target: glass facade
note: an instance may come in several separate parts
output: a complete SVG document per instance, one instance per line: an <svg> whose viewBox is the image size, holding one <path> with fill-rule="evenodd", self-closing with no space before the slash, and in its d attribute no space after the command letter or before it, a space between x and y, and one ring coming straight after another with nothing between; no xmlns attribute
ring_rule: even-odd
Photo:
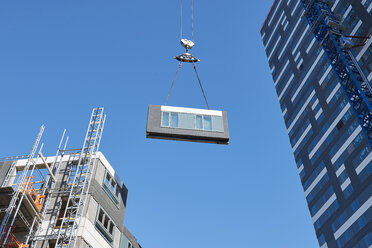
<svg viewBox="0 0 372 248"><path fill-rule="evenodd" d="M372 185L372 155L371 138L367 137L342 86L338 81L326 53L320 44L316 41L306 20L302 16L305 10L299 0L275 0L261 29L261 35L290 141L292 146L293 152L320 247L352 247L363 248L372 247ZM366 0L349 1L345 0L327 1L334 12L342 17L345 28L345 34L364 36L372 32L372 1ZM370 83L372 79L372 38L365 45L350 50Z"/></svg>

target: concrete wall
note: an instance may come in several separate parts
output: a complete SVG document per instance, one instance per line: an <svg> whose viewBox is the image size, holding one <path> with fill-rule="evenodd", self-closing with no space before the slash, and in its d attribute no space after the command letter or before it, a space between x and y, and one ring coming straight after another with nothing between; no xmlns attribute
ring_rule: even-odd
<svg viewBox="0 0 372 248"><path fill-rule="evenodd" d="M132 235L126 227L124 227L124 231L123 232L121 241L120 246L120 248L127 248L128 246L128 242L130 242L134 248L141 248L141 247L134 236Z"/></svg>
<svg viewBox="0 0 372 248"><path fill-rule="evenodd" d="M95 226L97 215L100 206L107 213L115 224L113 235L114 240L112 246L113 247L119 247L122 233L124 230L124 224L123 226L125 212L125 208L128 190L115 173L108 161L100 154L98 159L96 160L96 164L89 191L90 196L87 204L88 206L85 213L84 212L85 221L82 227L81 235L92 247L105 247L109 245ZM109 195L103 187L106 173L107 170L112 177L113 177L120 188L121 188L119 196L119 204L117 204L111 199Z"/></svg>
<svg viewBox="0 0 372 248"><path fill-rule="evenodd" d="M0 162L0 186L2 186L3 182L4 181L7 174L13 162L14 161L7 161L5 162ZM11 182L12 183L14 179L13 177L13 180L10 180Z"/></svg>
<svg viewBox="0 0 372 248"><path fill-rule="evenodd" d="M98 161L96 168L95 178L91 181L90 192L95 200L102 206L105 210L114 220L116 225L119 226L124 222L125 208L125 201L127 193L122 189L119 195L119 205L115 204L103 187L106 168L101 161Z"/></svg>

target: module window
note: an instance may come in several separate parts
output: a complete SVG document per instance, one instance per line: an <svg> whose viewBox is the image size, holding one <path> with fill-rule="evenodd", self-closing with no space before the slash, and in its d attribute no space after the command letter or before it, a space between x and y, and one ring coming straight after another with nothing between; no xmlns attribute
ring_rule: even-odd
<svg viewBox="0 0 372 248"><path fill-rule="evenodd" d="M201 130L205 131L224 132L222 116L201 115L186 113L166 112L162 112L161 117L161 127L167 127L184 129Z"/></svg>
<svg viewBox="0 0 372 248"><path fill-rule="evenodd" d="M105 175L104 184L103 182L103 187L105 191L110 197L113 202L117 205L119 205L119 198L120 188L113 177L112 177L110 173L106 170Z"/></svg>
<svg viewBox="0 0 372 248"><path fill-rule="evenodd" d="M115 225L111 218L104 210L101 206L99 206L95 224L96 229L100 232L107 242L111 245L113 244L114 236L114 229Z"/></svg>

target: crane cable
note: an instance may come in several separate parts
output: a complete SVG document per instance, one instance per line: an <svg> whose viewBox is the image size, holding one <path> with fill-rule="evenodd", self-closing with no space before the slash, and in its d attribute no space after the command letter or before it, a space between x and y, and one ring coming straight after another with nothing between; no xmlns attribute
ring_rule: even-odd
<svg viewBox="0 0 372 248"><path fill-rule="evenodd" d="M191 23L192 37L192 41L194 41L194 0L191 0ZM180 39L183 39L183 0L180 0L181 4L180 11Z"/></svg>
<svg viewBox="0 0 372 248"><path fill-rule="evenodd" d="M196 73L197 78L200 86L201 87L201 91L202 91L206 104L208 109L210 109L206 96L204 90L202 86L202 84L197 71L196 67L194 62L193 61L193 66Z"/></svg>
<svg viewBox="0 0 372 248"><path fill-rule="evenodd" d="M193 63L193 67L195 71L200 87L202 92L208 109L210 109L205 93L200 79L194 62ZM173 87L179 71L182 65L182 62L180 61L179 65L174 78L167 96L164 106L166 106L167 102Z"/></svg>
<svg viewBox="0 0 372 248"><path fill-rule="evenodd" d="M182 1L182 0L181 1L181 5L180 10L181 8L180 17L180 39L184 38L182 37L183 35L182 36L182 32L183 22L182 24L183 16L182 4L183 6Z"/></svg>
<svg viewBox="0 0 372 248"><path fill-rule="evenodd" d="M195 62L192 62L198 81L206 103L208 109L210 109L204 90L199 76L198 72L196 68ZM169 91L164 105L166 106L167 103L176 79L179 71L182 65L182 61L180 61L179 65L174 78L172 82L171 87ZM194 5L193 0L191 0L191 19L192 37L192 41L194 41ZM180 35L181 41L183 38L183 34L182 30L183 22L183 2L184 1L180 0L181 4L180 23Z"/></svg>
<svg viewBox="0 0 372 248"><path fill-rule="evenodd" d="M194 7L193 0L191 0L191 18L192 34L192 41L194 41Z"/></svg>
<svg viewBox="0 0 372 248"><path fill-rule="evenodd" d="M174 78L170 89L165 102L164 106L166 106L167 102L173 87L179 71L182 65L182 62L180 61L179 65Z"/></svg>

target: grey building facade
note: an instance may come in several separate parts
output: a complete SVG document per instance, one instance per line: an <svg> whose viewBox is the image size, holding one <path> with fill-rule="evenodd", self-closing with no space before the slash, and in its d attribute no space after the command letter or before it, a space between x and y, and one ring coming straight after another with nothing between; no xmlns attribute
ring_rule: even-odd
<svg viewBox="0 0 372 248"><path fill-rule="evenodd" d="M141 248L134 236L130 233L124 225L124 220L128 190L115 171L102 153L99 152L95 155L93 176L89 187L85 210L82 215L80 224L77 229L77 240L76 247L113 248ZM41 219L40 228L34 230L33 240L26 242L30 227L30 223L32 223L35 216L42 214L42 208L37 208L37 200L36 198L42 190L37 187L36 173L31 187L37 192L33 194L27 190L25 198L20 206L19 214L16 218L14 227L11 231L11 237L5 247L35 247L39 248L56 247L56 240L62 224L62 218L65 210L69 192L69 180L71 171L70 167L76 165L79 159L79 154L69 154L62 157L49 156L45 158L45 163L41 158L35 159L36 169L42 174L46 175L46 164L52 165L56 159L60 161L60 166L59 173L55 175L56 179L56 190L52 192L48 203L41 202L46 207L45 214ZM14 190L14 186L19 178L28 160L29 159L20 159L20 160L0 162L0 210L4 210L8 208ZM5 211L0 211L0 222L3 220ZM15 246L16 241L25 246ZM1 240L4 239L4 234L0 234ZM66 227L62 226L62 230Z"/></svg>
<svg viewBox="0 0 372 248"><path fill-rule="evenodd" d="M275 0L260 31L287 130L315 230L320 247L351 247L364 248L372 247L372 154L371 139L363 131L359 121L328 60L327 55L321 45L316 41L306 20L303 16L305 10L300 0ZM345 34L356 36L365 36L372 33L372 0L358 0L352 1L336 0L328 2L333 12L341 16L346 29ZM372 79L372 39L368 39L365 45L350 49L364 74L370 83Z"/></svg>

